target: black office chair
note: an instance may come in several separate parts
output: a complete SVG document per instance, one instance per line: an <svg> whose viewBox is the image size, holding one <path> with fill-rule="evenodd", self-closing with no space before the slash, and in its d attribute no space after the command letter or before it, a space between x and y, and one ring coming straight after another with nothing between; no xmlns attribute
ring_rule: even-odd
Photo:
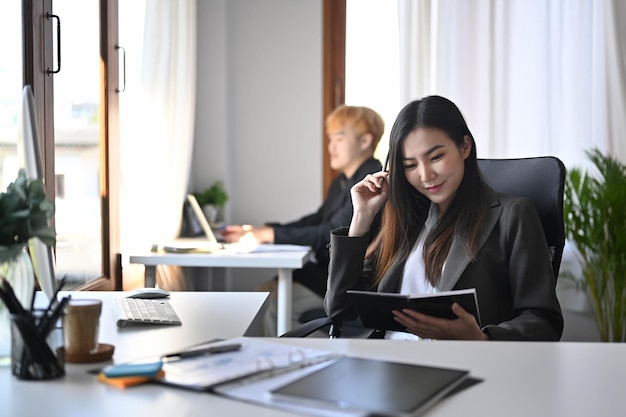
<svg viewBox="0 0 626 417"><path fill-rule="evenodd" d="M510 159L479 159L478 163L484 179L495 191L527 198L534 203L542 223L549 249L549 255L552 265L555 278L558 277L565 241L565 234L563 204L564 187L566 171L564 164L556 157L547 156L541 157ZM304 337L324 327L329 327L330 338L340 337L342 332L342 323L336 323L325 315L324 310L317 312L309 312L310 317L317 314L318 318L306 322L301 326L285 333L280 337Z"/></svg>

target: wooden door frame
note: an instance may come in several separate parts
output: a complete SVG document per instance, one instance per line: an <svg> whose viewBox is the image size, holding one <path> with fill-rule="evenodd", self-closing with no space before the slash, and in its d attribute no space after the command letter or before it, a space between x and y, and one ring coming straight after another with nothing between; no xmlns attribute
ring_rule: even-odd
<svg viewBox="0 0 626 417"><path fill-rule="evenodd" d="M335 107L345 102L345 56L346 34L346 0L323 0L323 117L322 124ZM328 145L328 138L324 128L322 141L323 167L323 189L325 198L333 178L339 173L330 167L330 162L327 149Z"/></svg>
<svg viewBox="0 0 626 417"><path fill-rule="evenodd" d="M101 102L100 109L100 147L101 151L100 164L100 193L102 228L102 263L104 271L104 279L95 281L89 285L89 289L116 290L122 290L122 263L120 249L119 193L121 180L120 175L119 124L119 98L120 84L119 71L118 0L100 0L100 54L102 65L100 73Z"/></svg>
<svg viewBox="0 0 626 417"><path fill-rule="evenodd" d="M118 0L99 0L100 14L101 99L100 104L100 147L101 151L100 174L102 234L102 276L80 286L78 290L110 290L122 288L121 260L119 238L119 118L117 89L119 86L117 45L118 41ZM47 196L54 200L55 196L55 173L54 109L53 94L54 76L46 72L47 68L55 68L57 64L53 55L53 37L45 35L52 33L52 21L46 18L46 13L53 13L52 0L22 0L23 42L23 84L32 86L40 133L40 144Z"/></svg>

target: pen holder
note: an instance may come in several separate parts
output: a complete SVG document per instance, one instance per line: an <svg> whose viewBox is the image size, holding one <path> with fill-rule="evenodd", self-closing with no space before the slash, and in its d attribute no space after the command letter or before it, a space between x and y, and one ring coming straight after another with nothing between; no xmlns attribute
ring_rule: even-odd
<svg viewBox="0 0 626 417"><path fill-rule="evenodd" d="M11 314L11 362L12 372L18 379L27 380L45 380L59 378L65 375L64 363L63 332L62 327L57 325L58 317L53 317L52 313L41 310L36 310L26 315Z"/></svg>

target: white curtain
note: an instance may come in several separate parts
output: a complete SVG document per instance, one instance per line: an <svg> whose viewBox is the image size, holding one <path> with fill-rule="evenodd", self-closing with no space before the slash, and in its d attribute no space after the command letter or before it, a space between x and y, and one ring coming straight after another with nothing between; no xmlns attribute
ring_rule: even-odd
<svg viewBox="0 0 626 417"><path fill-rule="evenodd" d="M626 17L626 2L618 0L604 0L604 11L605 29L604 38L606 51L607 73L605 88L608 92L607 101L608 134L616 154L622 162L626 161L624 157L626 153L626 28L624 24Z"/></svg>
<svg viewBox="0 0 626 417"><path fill-rule="evenodd" d="M134 53L127 51L127 89L120 96L121 113L121 243L123 255L149 250L151 244L166 241L178 236L181 223L183 202L188 189L194 130L196 78L196 0L147 0L145 4L145 14L143 39L136 42ZM158 282L160 286L172 289L184 289L184 282L180 276L180 268L164 268L159 270ZM137 271L137 266L128 264L126 259L124 267L125 285L144 270ZM131 34L141 26L141 21L128 22L126 26ZM140 57L142 61L133 63L130 59Z"/></svg>
<svg viewBox="0 0 626 417"><path fill-rule="evenodd" d="M625 8L616 0L511 0L498 2L474 0L399 0L399 11L402 103L435 93L452 99L462 110L476 139L479 157L520 157L552 154L561 158L567 166L586 166L585 150L595 147L612 154L626 163L626 129L625 40L617 23Z"/></svg>

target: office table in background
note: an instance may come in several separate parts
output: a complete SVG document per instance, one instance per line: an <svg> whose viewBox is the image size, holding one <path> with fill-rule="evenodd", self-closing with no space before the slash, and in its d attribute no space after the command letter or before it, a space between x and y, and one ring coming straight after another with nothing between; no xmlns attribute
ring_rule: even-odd
<svg viewBox="0 0 626 417"><path fill-rule="evenodd" d="M223 250L210 253L184 253L150 252L143 254L129 256L129 263L143 264L145 268L145 287L152 287L156 286L156 265L171 265L184 267L235 268L266 268L278 270L277 319L277 330L279 335L289 330L291 326L292 304L292 274L293 270L302 268L304 264L310 260L313 252L309 249L278 251L274 252L270 251L247 253L239 253Z"/></svg>

